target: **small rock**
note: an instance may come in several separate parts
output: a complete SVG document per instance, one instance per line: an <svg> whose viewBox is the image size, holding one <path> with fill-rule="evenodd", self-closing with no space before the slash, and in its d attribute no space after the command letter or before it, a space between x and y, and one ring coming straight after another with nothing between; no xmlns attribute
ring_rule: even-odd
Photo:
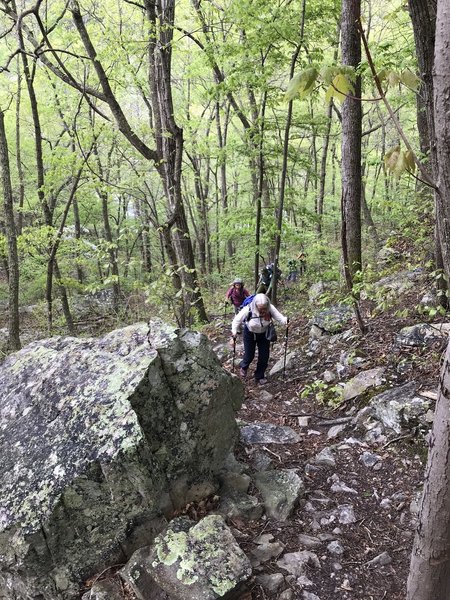
<svg viewBox="0 0 450 600"><path fill-rule="evenodd" d="M379 456L366 451L360 456L359 461L367 467L370 468L374 466L381 459Z"/></svg>
<svg viewBox="0 0 450 600"><path fill-rule="evenodd" d="M343 524L348 524L355 523L356 519L353 506L348 504L344 504L346 505L341 505L337 507L339 512L339 522Z"/></svg>
<svg viewBox="0 0 450 600"><path fill-rule="evenodd" d="M372 567L379 566L385 566L391 563L392 562L392 558L390 556L387 552L383 552L368 562L367 565Z"/></svg>
<svg viewBox="0 0 450 600"><path fill-rule="evenodd" d="M300 534L298 537L299 543L307 549L317 548L317 547L321 545L321 541L316 537L307 535L308 534Z"/></svg>
<svg viewBox="0 0 450 600"><path fill-rule="evenodd" d="M339 556L344 553L344 549L342 545L339 541L333 541L328 544L327 548L331 555Z"/></svg>
<svg viewBox="0 0 450 600"><path fill-rule="evenodd" d="M330 447L326 447L319 452L316 456L314 460L315 464L322 466L330 466L334 467L336 463L334 455Z"/></svg>
<svg viewBox="0 0 450 600"><path fill-rule="evenodd" d="M346 424L339 424L341 425L336 425L330 428L327 434L327 438L329 439L333 439L339 436L346 428Z"/></svg>
<svg viewBox="0 0 450 600"><path fill-rule="evenodd" d="M284 582L284 576L280 573L274 573L272 574L263 574L256 576L256 582L260 584L267 593L272 594L276 594Z"/></svg>

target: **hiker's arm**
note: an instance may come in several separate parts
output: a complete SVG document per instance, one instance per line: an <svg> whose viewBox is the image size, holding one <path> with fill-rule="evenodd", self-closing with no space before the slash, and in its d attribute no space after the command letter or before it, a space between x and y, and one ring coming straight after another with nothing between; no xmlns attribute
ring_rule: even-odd
<svg viewBox="0 0 450 600"><path fill-rule="evenodd" d="M270 311L272 316L275 320L284 325L288 325L288 318L283 315L272 305L271 304Z"/></svg>

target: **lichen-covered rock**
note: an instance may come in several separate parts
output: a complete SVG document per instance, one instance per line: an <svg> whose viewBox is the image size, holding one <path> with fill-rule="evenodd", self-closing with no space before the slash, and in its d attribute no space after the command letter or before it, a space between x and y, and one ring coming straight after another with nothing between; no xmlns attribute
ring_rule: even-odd
<svg viewBox="0 0 450 600"><path fill-rule="evenodd" d="M223 518L218 515L210 515L196 523L185 517L175 518L157 538L145 554L140 550L131 559L124 569L123 574L133 587L138 595L145 600L153 600L152 589L148 587L148 576L167 592L172 600L214 600L220 598L229 599L240 596L237 592L251 575L251 566L248 559L237 543Z"/></svg>
<svg viewBox="0 0 450 600"><path fill-rule="evenodd" d="M0 597L50 600L77 597L79 583L94 572L115 562L123 562L138 547L149 543L167 522L164 517L187 502L205 495L215 489L215 474L219 471L237 436L234 414L239 407L242 395L242 383L222 369L205 336L189 331L179 331L161 324L153 324L149 335L148 325L139 324L109 333L100 339L53 338L32 343L3 362L0 377L2 404L0 408L0 489L2 501L0 511Z"/></svg>

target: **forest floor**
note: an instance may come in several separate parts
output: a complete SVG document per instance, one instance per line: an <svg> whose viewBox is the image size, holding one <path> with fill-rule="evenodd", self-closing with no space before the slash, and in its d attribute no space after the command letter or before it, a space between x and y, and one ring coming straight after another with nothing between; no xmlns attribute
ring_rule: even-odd
<svg viewBox="0 0 450 600"><path fill-rule="evenodd" d="M295 469L305 483L305 494L292 517L283 523L264 518L253 522L245 522L239 519L230 523L242 548L250 555L256 539L263 534L270 534L284 546L283 554L297 552L305 548L299 542L300 534L315 536L322 534L323 544L313 549L320 561L320 568L308 566L307 576L313 584L303 590L295 584L295 577L284 577L288 584L274 594L268 593L259 583L258 574L286 573L277 564L278 556L256 567L253 581L245 598L264 600L268 598L297 598L313 600L404 600L416 520L409 507L417 503L423 479L426 456L426 444L423 435L409 432L370 450L382 458L375 469L367 468L361 461L361 447L356 443L344 444L333 467L304 469L320 450L337 443L327 438L326 422L353 414L365 404L354 401L334 407L317 401L314 394L302 394L327 369L333 368L341 352L349 350L348 346L336 347L332 356L325 352L312 357L307 355L309 320L300 316L291 319L287 352L297 351L297 357L285 374L276 375L262 388L249 377L245 382L245 399L237 417L246 423L263 422L289 426L301 436L301 443L283 445L265 444L264 451L272 460L272 469ZM351 348L366 359L364 369L384 366L387 387L400 385L415 380L422 390L437 390L439 359L446 344L441 343L428 348L398 348L392 343L401 328L423 321L412 308L416 298L411 297L411 313L417 317L400 319L395 313L385 312L377 318L368 318L368 307L362 308L370 333L358 338ZM349 503L354 507L356 522L348 526L339 523L320 519L320 502L329 498L334 506ZM206 332L214 344L225 343L229 335L229 324L224 322ZM254 471L252 459L255 448L240 442L235 456L242 462L247 464L248 472ZM333 559L327 549L328 540L338 538L345 552ZM353 493L330 494L330 487L337 478L352 488ZM283 336L273 349L269 369L285 351ZM371 560L386 552L392 561L388 564L369 564ZM232 358L225 361L225 367L238 373L239 360L236 355L234 370ZM349 437L363 438L348 430L338 438L341 443ZM307 427L300 426L302 415L311 417ZM339 536L332 535L339 524Z"/></svg>

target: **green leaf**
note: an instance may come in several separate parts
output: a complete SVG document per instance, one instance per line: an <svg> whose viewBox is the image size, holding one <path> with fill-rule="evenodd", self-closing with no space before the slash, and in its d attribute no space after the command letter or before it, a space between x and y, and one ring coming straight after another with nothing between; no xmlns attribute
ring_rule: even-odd
<svg viewBox="0 0 450 600"><path fill-rule="evenodd" d="M387 80L389 85L393 87L400 83L400 77L396 72L392 71L390 71L387 75Z"/></svg>
<svg viewBox="0 0 450 600"><path fill-rule="evenodd" d="M421 83L420 78L414 73L408 69L401 73L400 78L401 82L413 91L417 91Z"/></svg>
<svg viewBox="0 0 450 600"><path fill-rule="evenodd" d="M327 103L334 97L340 102L344 101L347 95L351 93L354 94L354 88L348 76L342 73L335 76L331 84L326 93L326 97Z"/></svg>
<svg viewBox="0 0 450 600"><path fill-rule="evenodd" d="M318 75L317 68L311 67L299 73L292 78L288 85L284 99L288 102L294 100L297 96L301 99L308 95L312 90Z"/></svg>
<svg viewBox="0 0 450 600"><path fill-rule="evenodd" d="M400 146L396 146L396 147L390 150L386 153L384 157L384 161L385 167L387 171L392 173L394 169L397 162L400 151Z"/></svg>
<svg viewBox="0 0 450 600"><path fill-rule="evenodd" d="M416 168L416 165L412 151L409 150L405 152L405 158L407 166L407 170L412 173L414 173Z"/></svg>

